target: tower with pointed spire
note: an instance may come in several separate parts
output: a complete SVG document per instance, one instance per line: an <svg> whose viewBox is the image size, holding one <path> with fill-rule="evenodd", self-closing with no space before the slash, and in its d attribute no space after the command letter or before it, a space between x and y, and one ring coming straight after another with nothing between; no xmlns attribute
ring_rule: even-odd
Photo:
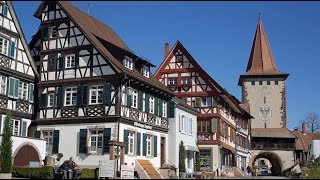
<svg viewBox="0 0 320 180"><path fill-rule="evenodd" d="M250 105L250 113L254 118L251 124L252 128L279 128L286 127L286 90L285 81L289 74L282 72L278 70L267 39L261 19L259 18L254 39L246 71L244 74L240 75L238 85L242 87L242 101Z"/></svg>

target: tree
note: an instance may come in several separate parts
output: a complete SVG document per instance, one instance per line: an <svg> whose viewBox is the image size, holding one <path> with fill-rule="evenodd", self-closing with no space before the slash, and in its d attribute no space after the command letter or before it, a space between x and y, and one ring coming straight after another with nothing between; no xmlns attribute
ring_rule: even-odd
<svg viewBox="0 0 320 180"><path fill-rule="evenodd" d="M200 166L201 168L200 161L200 153L198 152L196 152L195 157L195 169L196 171L200 171Z"/></svg>
<svg viewBox="0 0 320 180"><path fill-rule="evenodd" d="M320 122L319 115L317 113L311 112L312 113L307 113L305 119L300 121L302 123L300 124L305 123L306 125L307 130L311 132L319 132L320 130Z"/></svg>
<svg viewBox="0 0 320 180"><path fill-rule="evenodd" d="M186 172L185 162L186 156L185 152L185 148L182 141L181 142L179 148L179 172Z"/></svg>
<svg viewBox="0 0 320 180"><path fill-rule="evenodd" d="M0 146L0 172L5 173L12 173L12 138L11 140L12 132L11 122L12 120L12 115L11 111L6 111L6 118L5 118L3 130L2 139Z"/></svg>

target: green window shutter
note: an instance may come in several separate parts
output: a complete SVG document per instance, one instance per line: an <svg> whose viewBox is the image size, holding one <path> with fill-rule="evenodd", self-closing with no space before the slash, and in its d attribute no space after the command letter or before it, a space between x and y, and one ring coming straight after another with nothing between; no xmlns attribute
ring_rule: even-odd
<svg viewBox="0 0 320 180"><path fill-rule="evenodd" d="M8 6L4 4L2 10L2 14L5 16L7 16L8 10Z"/></svg>
<svg viewBox="0 0 320 180"><path fill-rule="evenodd" d="M154 136L154 157L157 157L157 136Z"/></svg>
<svg viewBox="0 0 320 180"><path fill-rule="evenodd" d="M104 83L103 90L103 103L107 105L111 105L111 84L109 83Z"/></svg>
<svg viewBox="0 0 320 180"><path fill-rule="evenodd" d="M79 136L79 153L85 153L83 154L87 153L87 129L80 129Z"/></svg>
<svg viewBox="0 0 320 180"><path fill-rule="evenodd" d="M40 138L40 136L41 132L39 131L35 131L34 134L35 139L36 138Z"/></svg>
<svg viewBox="0 0 320 180"><path fill-rule="evenodd" d="M214 96L212 99L212 105L213 107L217 107L218 103L216 102L218 102L216 98Z"/></svg>
<svg viewBox="0 0 320 180"><path fill-rule="evenodd" d="M149 102L150 98L149 94L145 93L145 112L149 112L150 108L149 110L150 106L149 108Z"/></svg>
<svg viewBox="0 0 320 180"><path fill-rule="evenodd" d="M53 140L52 153L54 153L54 154L59 152L59 130L54 130L53 133Z"/></svg>
<svg viewBox="0 0 320 180"><path fill-rule="evenodd" d="M77 104L78 106L82 106L83 104L83 85L79 85L77 88Z"/></svg>
<svg viewBox="0 0 320 180"><path fill-rule="evenodd" d="M109 141L111 137L111 128L104 128L103 131L103 153L109 153L110 149L109 151Z"/></svg>
<svg viewBox="0 0 320 180"><path fill-rule="evenodd" d="M137 156L140 156L141 154L141 133L137 132L137 148L136 153L137 151Z"/></svg>
<svg viewBox="0 0 320 180"><path fill-rule="evenodd" d="M14 59L15 51L15 42L14 41L10 41L10 47L9 58L10 56L13 60Z"/></svg>
<svg viewBox="0 0 320 180"><path fill-rule="evenodd" d="M158 116L158 98L156 97L154 97L154 103L155 101L154 110L154 114Z"/></svg>
<svg viewBox="0 0 320 180"><path fill-rule="evenodd" d="M138 108L141 112L143 109L143 103L142 105L143 101L143 93L144 92L140 91L138 93Z"/></svg>
<svg viewBox="0 0 320 180"><path fill-rule="evenodd" d="M55 58L52 57L48 59L48 64L47 65L48 71L54 71L56 69L56 65L57 61Z"/></svg>
<svg viewBox="0 0 320 180"><path fill-rule="evenodd" d="M48 94L41 94L40 97L39 106L41 109L46 107L47 95Z"/></svg>
<svg viewBox="0 0 320 180"><path fill-rule="evenodd" d="M30 103L33 103L34 101L34 84L33 83L29 83L29 98L28 98Z"/></svg>
<svg viewBox="0 0 320 180"><path fill-rule="evenodd" d="M212 120L211 118L211 131L212 133L216 133L216 126L217 120L213 118Z"/></svg>
<svg viewBox="0 0 320 180"><path fill-rule="evenodd" d="M168 116L166 117L170 118L174 118L174 103L171 99L168 103L167 108Z"/></svg>
<svg viewBox="0 0 320 180"><path fill-rule="evenodd" d="M64 68L65 59L64 56L59 56L61 57L57 58L58 64L57 70L63 70Z"/></svg>
<svg viewBox="0 0 320 180"><path fill-rule="evenodd" d="M195 100L195 107L200 107L200 98L197 97Z"/></svg>
<svg viewBox="0 0 320 180"><path fill-rule="evenodd" d="M144 134L143 132L143 156L146 156L146 148L147 144L146 140L147 138L147 134Z"/></svg>
<svg viewBox="0 0 320 180"><path fill-rule="evenodd" d="M15 81L14 89L14 93L13 98L19 99L18 98L19 92L19 88L20 80L18 79L13 80Z"/></svg>
<svg viewBox="0 0 320 180"><path fill-rule="evenodd" d="M159 99L159 104L158 102L159 109L159 113L158 113L161 118L163 115L163 100L161 99Z"/></svg>
<svg viewBox="0 0 320 180"><path fill-rule="evenodd" d="M83 105L87 105L88 103L88 86L84 85L83 88L83 95L82 93L83 100L82 98Z"/></svg>
<svg viewBox="0 0 320 180"><path fill-rule="evenodd" d="M48 38L48 26L44 26L43 28L42 26L42 38L43 40L47 40Z"/></svg>
<svg viewBox="0 0 320 180"><path fill-rule="evenodd" d="M27 122L26 121L22 121L21 126L21 136L26 137L27 137Z"/></svg>
<svg viewBox="0 0 320 180"><path fill-rule="evenodd" d="M75 56L75 67L76 69L79 65L79 53L76 53Z"/></svg>
<svg viewBox="0 0 320 180"><path fill-rule="evenodd" d="M132 106L132 95L127 95L127 106L130 107Z"/></svg>
<svg viewBox="0 0 320 180"><path fill-rule="evenodd" d="M14 94L15 84L15 78L11 77L9 77L9 82L8 93L8 97L9 97L13 98Z"/></svg>
<svg viewBox="0 0 320 180"><path fill-rule="evenodd" d="M123 141L125 145L125 154L128 154L128 136L129 134L128 130L124 130L124 132Z"/></svg>
<svg viewBox="0 0 320 180"><path fill-rule="evenodd" d="M63 95L64 91L62 87L60 87L62 86L58 87L57 102L57 107L60 108L63 106Z"/></svg>
<svg viewBox="0 0 320 180"><path fill-rule="evenodd" d="M219 130L220 132L218 133L222 134L222 124L220 119L219 122Z"/></svg>

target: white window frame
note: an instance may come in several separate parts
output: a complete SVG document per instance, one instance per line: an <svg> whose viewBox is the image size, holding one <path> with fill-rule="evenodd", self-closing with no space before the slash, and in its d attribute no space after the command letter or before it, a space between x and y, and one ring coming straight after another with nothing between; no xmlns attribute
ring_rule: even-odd
<svg viewBox="0 0 320 180"><path fill-rule="evenodd" d="M212 97L204 97L206 98L202 98L201 101L202 107L211 107L212 105Z"/></svg>
<svg viewBox="0 0 320 180"><path fill-rule="evenodd" d="M59 37L58 36L58 31L57 26L53 25L55 26L51 26L50 29L50 38L54 38ZM53 29L56 28L55 31L55 35L56 33L55 37L53 37Z"/></svg>
<svg viewBox="0 0 320 180"><path fill-rule="evenodd" d="M181 80L181 84L191 84L192 82L191 78L189 77L182 77Z"/></svg>
<svg viewBox="0 0 320 180"><path fill-rule="evenodd" d="M65 99L64 97L65 106L72 106L76 105L77 101L77 87L66 87L65 90ZM67 101L68 96L71 99Z"/></svg>
<svg viewBox="0 0 320 180"><path fill-rule="evenodd" d="M9 52L9 46L10 42L9 39L6 38L2 36L0 36L0 48L1 54L8 56Z"/></svg>
<svg viewBox="0 0 320 180"><path fill-rule="evenodd" d="M177 85L178 83L178 82L177 78L168 78L168 85Z"/></svg>
<svg viewBox="0 0 320 180"><path fill-rule="evenodd" d="M6 76L0 75L0 94L2 94L6 95L7 93L7 84L8 78Z"/></svg>
<svg viewBox="0 0 320 180"><path fill-rule="evenodd" d="M133 90L132 95L132 106L133 108L137 108L138 106L138 92L135 90Z"/></svg>
<svg viewBox="0 0 320 180"><path fill-rule="evenodd" d="M189 121L189 125L188 129L189 135L192 135L193 129L192 123L192 119L190 116L188 120Z"/></svg>
<svg viewBox="0 0 320 180"><path fill-rule="evenodd" d="M130 132L129 130L128 135L128 154L130 155L134 155L135 145L135 132Z"/></svg>
<svg viewBox="0 0 320 180"><path fill-rule="evenodd" d="M65 68L74 68L75 66L75 54L69 54L71 55L66 55L65 58Z"/></svg>
<svg viewBox="0 0 320 180"><path fill-rule="evenodd" d="M124 61L125 62L123 62L125 67L131 70L133 70L133 59L127 56L125 56Z"/></svg>
<svg viewBox="0 0 320 180"><path fill-rule="evenodd" d="M90 145L89 148L89 152L92 153L102 153L103 147L103 129L89 129L89 139L88 137L89 141L88 144ZM91 144L94 143L94 145Z"/></svg>
<svg viewBox="0 0 320 180"><path fill-rule="evenodd" d="M143 76L144 76L148 78L149 78L149 67L145 66L143 66L142 73L143 71Z"/></svg>
<svg viewBox="0 0 320 180"><path fill-rule="evenodd" d="M183 58L184 59L182 54L178 54L180 55L176 55L176 62L183 62ZM180 58L182 59L179 59Z"/></svg>
<svg viewBox="0 0 320 180"><path fill-rule="evenodd" d="M90 103L88 104L102 104L103 102L103 85L92 85L90 86L89 101Z"/></svg>
<svg viewBox="0 0 320 180"><path fill-rule="evenodd" d="M180 115L179 118L179 128L180 132L184 132L185 130L185 120L186 116L184 115Z"/></svg>
<svg viewBox="0 0 320 180"><path fill-rule="evenodd" d="M19 136L20 136L20 129L21 125L20 124L20 120L12 119L12 125L11 123L12 127L12 135Z"/></svg>
<svg viewBox="0 0 320 180"><path fill-rule="evenodd" d="M47 98L48 102L47 107L53 107L54 106L54 102L55 98L54 99L55 95L55 94L51 92L49 93L48 94L48 100Z"/></svg>
<svg viewBox="0 0 320 180"><path fill-rule="evenodd" d="M146 156L147 156L151 157L152 153L152 135L148 135L147 133L146 142Z"/></svg>
<svg viewBox="0 0 320 180"><path fill-rule="evenodd" d="M19 83L18 91L18 95L19 99L28 100L28 94L29 96L28 91L29 84L25 82L21 81Z"/></svg>
<svg viewBox="0 0 320 180"><path fill-rule="evenodd" d="M154 97L152 96L150 96L149 101L149 111L150 113L154 113Z"/></svg>
<svg viewBox="0 0 320 180"><path fill-rule="evenodd" d="M53 141L53 130L43 130L42 133L43 138L46 142L46 152L48 153L52 153Z"/></svg>
<svg viewBox="0 0 320 180"><path fill-rule="evenodd" d="M162 111L163 109L162 115L165 119L167 116L167 102L163 101L163 107Z"/></svg>

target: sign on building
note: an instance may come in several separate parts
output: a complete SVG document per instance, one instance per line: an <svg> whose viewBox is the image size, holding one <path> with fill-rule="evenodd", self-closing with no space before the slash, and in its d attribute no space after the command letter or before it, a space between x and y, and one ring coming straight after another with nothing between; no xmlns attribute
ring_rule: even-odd
<svg viewBox="0 0 320 180"><path fill-rule="evenodd" d="M109 177L113 178L115 175L115 160L99 160L99 178L102 177Z"/></svg>
<svg viewBox="0 0 320 180"><path fill-rule="evenodd" d="M121 166L121 179L134 179L134 166L122 165Z"/></svg>

